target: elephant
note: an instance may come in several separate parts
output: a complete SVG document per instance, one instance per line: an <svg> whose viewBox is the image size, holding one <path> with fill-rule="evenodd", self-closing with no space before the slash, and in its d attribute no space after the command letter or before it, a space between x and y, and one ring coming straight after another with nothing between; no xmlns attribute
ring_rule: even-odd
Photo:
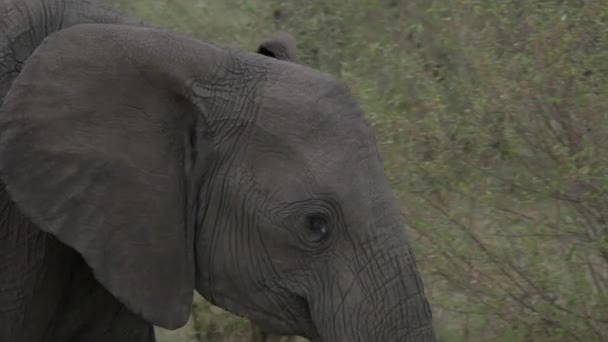
<svg viewBox="0 0 608 342"><path fill-rule="evenodd" d="M2 101L0 112L0 341L155 341L153 325L175 330L187 323L195 290L213 304L253 321L265 332L306 337L313 341L435 341L431 310L397 203L386 177L374 135L349 87L340 80L296 62L293 38L283 33L262 42L255 53L225 48L172 31L150 26L83 0L10 0L1 4L3 36L0 42Z"/></svg>

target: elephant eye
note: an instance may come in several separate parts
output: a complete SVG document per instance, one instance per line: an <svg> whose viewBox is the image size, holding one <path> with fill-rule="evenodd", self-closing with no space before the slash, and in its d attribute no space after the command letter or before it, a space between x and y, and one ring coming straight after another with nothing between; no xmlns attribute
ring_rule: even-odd
<svg viewBox="0 0 608 342"><path fill-rule="evenodd" d="M329 230L329 226L328 219L323 215L318 214L314 214L307 217L307 223L311 242L319 242L325 239L329 236L330 231Z"/></svg>

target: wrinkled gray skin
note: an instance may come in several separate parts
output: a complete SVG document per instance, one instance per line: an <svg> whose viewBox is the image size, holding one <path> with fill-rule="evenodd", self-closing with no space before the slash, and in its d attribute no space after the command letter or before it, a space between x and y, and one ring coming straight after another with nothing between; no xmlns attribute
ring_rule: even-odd
<svg viewBox="0 0 608 342"><path fill-rule="evenodd" d="M214 304L256 321L265 331L304 336L317 341L434 341L430 311L406 236L397 204L387 184L372 133L346 86L329 76L292 62L296 46L288 35L261 44L256 54L223 49L174 33L148 27L110 11L94 9L88 2L14 1L0 3L2 70L3 104L0 108L0 176L6 189L0 192L0 341L154 341L152 324L174 330L187 322L194 288ZM72 25L82 22L122 23L127 25L105 24Z"/></svg>

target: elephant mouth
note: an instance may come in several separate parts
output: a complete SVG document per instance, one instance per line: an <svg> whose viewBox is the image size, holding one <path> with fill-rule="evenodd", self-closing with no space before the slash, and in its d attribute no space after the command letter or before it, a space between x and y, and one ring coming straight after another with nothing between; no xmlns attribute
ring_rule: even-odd
<svg viewBox="0 0 608 342"><path fill-rule="evenodd" d="M297 317L296 326L298 327L296 335L304 337L311 342L323 342L323 341L315 324L312 315L312 311L310 306L310 302L305 296L298 294L291 293L290 295L294 304L293 316Z"/></svg>
<svg viewBox="0 0 608 342"><path fill-rule="evenodd" d="M281 305L279 311L265 311L262 315L259 320L251 317L254 322L264 330L280 334L289 335L296 335L304 337L311 341L318 342L322 341L319 336L318 331L313 321L309 301L302 295L293 292L275 283L272 287L267 289L274 293L277 299L276 303Z"/></svg>
<svg viewBox="0 0 608 342"><path fill-rule="evenodd" d="M281 334L290 335L296 335L304 337L312 341L320 341L318 333L312 319L309 303L303 296L295 295L290 295L291 299L286 303L292 303L283 308L284 315L277 315L273 313L283 327L284 331ZM276 325L274 329L279 328Z"/></svg>
<svg viewBox="0 0 608 342"><path fill-rule="evenodd" d="M298 310L304 313L305 320L304 325L307 327L305 332L301 335L312 341L320 341L317 330L314 324L310 307L309 302L305 297L298 295L294 295L294 300L296 301L297 305L300 309Z"/></svg>

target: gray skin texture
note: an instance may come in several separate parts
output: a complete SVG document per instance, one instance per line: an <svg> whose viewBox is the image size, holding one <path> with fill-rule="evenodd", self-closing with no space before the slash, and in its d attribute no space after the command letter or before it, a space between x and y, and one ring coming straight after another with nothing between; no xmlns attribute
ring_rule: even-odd
<svg viewBox="0 0 608 342"><path fill-rule="evenodd" d="M403 228L402 217L385 178L373 135L346 86L329 76L292 62L278 51L274 57L223 49L174 33L153 28L108 24L75 25L49 36L19 68L0 109L0 176L6 188L0 192L0 341L154 341L151 324L171 329L184 325L189 316L193 288L213 303L254 321L266 331L307 337L319 341L434 341L430 310Z"/></svg>

